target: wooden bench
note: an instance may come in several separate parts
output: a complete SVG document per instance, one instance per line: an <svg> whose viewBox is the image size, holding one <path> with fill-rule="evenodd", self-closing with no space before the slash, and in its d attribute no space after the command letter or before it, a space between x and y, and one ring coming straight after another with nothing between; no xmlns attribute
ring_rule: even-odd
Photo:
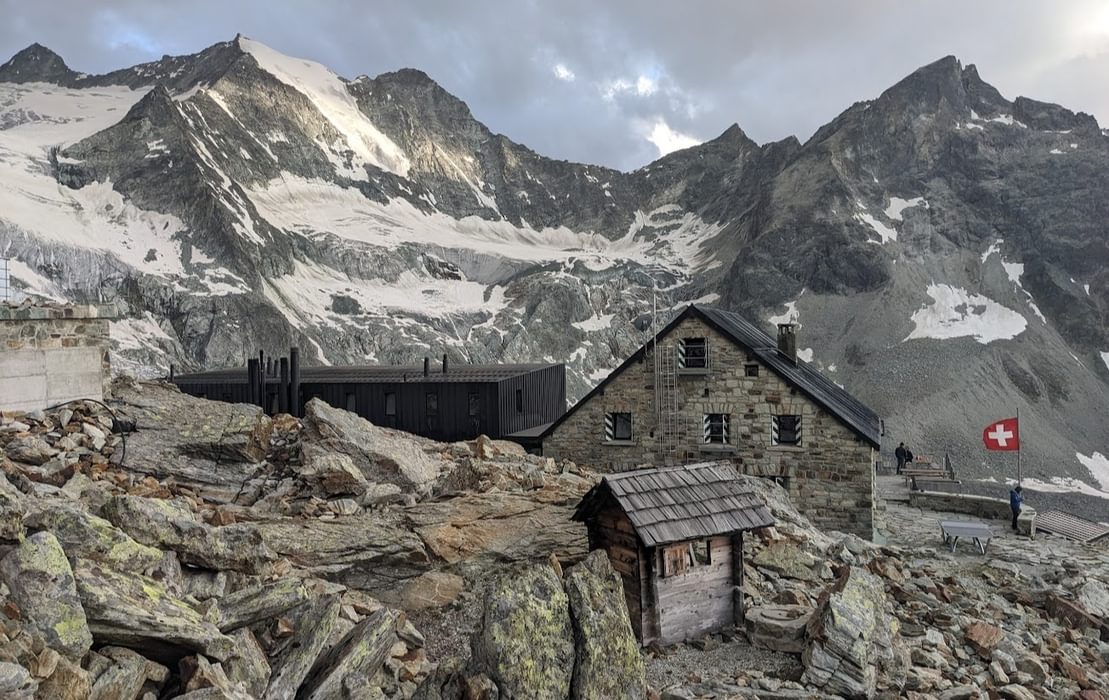
<svg viewBox="0 0 1109 700"><path fill-rule="evenodd" d="M941 526L941 532L945 545L949 545L952 552L954 552L960 537L971 538L982 554L986 554L993 534L988 526L978 522L956 521L942 521Z"/></svg>
<svg viewBox="0 0 1109 700"><path fill-rule="evenodd" d="M912 491L945 491L944 487L954 484L961 484L960 480L944 477L945 478L923 477L912 477L910 486Z"/></svg>

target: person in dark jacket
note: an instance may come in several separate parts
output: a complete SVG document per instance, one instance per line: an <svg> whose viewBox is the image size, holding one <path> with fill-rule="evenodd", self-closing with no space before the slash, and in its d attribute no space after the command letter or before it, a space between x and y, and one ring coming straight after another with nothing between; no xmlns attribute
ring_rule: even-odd
<svg viewBox="0 0 1109 700"><path fill-rule="evenodd" d="M895 451L895 455L897 462L897 474L901 474L907 460L907 451L902 441Z"/></svg>
<svg viewBox="0 0 1109 700"><path fill-rule="evenodd" d="M1017 523L1019 514L1020 514L1023 501L1021 486L1017 486L1010 491L1010 505L1012 513L1012 529L1015 531L1019 529Z"/></svg>

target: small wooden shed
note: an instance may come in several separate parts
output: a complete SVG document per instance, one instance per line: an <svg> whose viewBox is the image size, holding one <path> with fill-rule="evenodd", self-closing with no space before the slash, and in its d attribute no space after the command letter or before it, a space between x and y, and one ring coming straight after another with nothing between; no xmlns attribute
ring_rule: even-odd
<svg viewBox="0 0 1109 700"><path fill-rule="evenodd" d="M671 644L743 621L743 531L773 525L774 520L765 503L753 491L743 485L733 465L717 462L632 471L607 476L584 496L572 519L586 523L590 549L604 549L622 579L632 625L641 644Z"/></svg>

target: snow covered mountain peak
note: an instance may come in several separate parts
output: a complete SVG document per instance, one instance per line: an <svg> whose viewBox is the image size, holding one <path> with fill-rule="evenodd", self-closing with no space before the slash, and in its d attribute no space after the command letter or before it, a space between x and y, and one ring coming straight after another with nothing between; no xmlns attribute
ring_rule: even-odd
<svg viewBox="0 0 1109 700"><path fill-rule="evenodd" d="M255 59L263 70L302 93L345 139L346 146L355 152L362 161L351 169L365 179L365 172L359 172L359 165L369 164L404 177L410 168L408 160L399 147L377 129L360 109L349 92L345 81L323 65L310 61L289 57L276 51L261 43L240 35L236 39L238 46Z"/></svg>
<svg viewBox="0 0 1109 700"><path fill-rule="evenodd" d="M1022 97L1009 101L952 57L925 67L870 101L851 106L803 144L794 138L758 145L735 124L709 142L668 155L632 173L551 159L486 128L460 99L414 68L347 81L319 63L287 56L241 35L188 56L170 57L97 76L75 73L44 47L30 47L0 67L0 249L12 258L12 276L20 290L60 299L116 301L125 314L114 326L117 366L143 372L238 365L260 347L274 353L299 344L307 360L321 363L412 362L445 352L461 362L564 361L568 367L568 394L578 397L644 341L632 322L658 303L665 315L691 301L718 305L767 322L786 314L803 327L802 355L884 414L888 430L930 449L948 448L964 468L988 469L967 426L1020 406L1043 463L1080 477L1087 468L1063 455L1109 453L1109 427L1101 420L1109 393L1109 230L1109 141L1090 116Z"/></svg>

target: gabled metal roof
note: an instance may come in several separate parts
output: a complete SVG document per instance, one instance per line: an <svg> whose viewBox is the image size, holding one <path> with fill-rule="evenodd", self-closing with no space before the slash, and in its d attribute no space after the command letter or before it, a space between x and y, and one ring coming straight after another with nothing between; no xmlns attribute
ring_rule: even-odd
<svg viewBox="0 0 1109 700"><path fill-rule="evenodd" d="M550 367L559 366L555 364L492 364L488 365L450 364L447 372L443 374L440 363L431 362L429 375L424 376L422 365L404 366L323 366L301 367L301 383L417 383L424 382L437 383L452 382L469 383L496 382ZM232 384L246 384L247 372L244 367L177 375L174 382L181 384L225 383ZM270 375L266 380L272 383L280 380Z"/></svg>
<svg viewBox="0 0 1109 700"><path fill-rule="evenodd" d="M653 342L663 339L680 323L690 317L699 318L735 343L751 352L773 371L824 409L835 416L857 435L876 448L880 446L881 428L879 416L844 389L834 383L803 361L792 362L778 352L776 340L753 324L734 313L690 304L658 333L653 340L639 349L558 419L546 429L544 438L597 394L634 362L645 356L646 348Z"/></svg>
<svg viewBox="0 0 1109 700"><path fill-rule="evenodd" d="M780 376L848 425L855 432L876 447L880 445L881 430L879 416L844 389L827 378L809 364L800 360L795 363L778 352L776 339L737 314L712 308L692 307L697 309L715 328L749 350Z"/></svg>
<svg viewBox="0 0 1109 700"><path fill-rule="evenodd" d="M597 513L610 498L614 498L633 524L639 537L645 546L652 547L669 543L727 534L773 525L775 521L765 503L750 489L740 482L737 471L727 462L708 462L683 466L638 470L608 475L584 496L573 517L577 521L587 520Z"/></svg>

